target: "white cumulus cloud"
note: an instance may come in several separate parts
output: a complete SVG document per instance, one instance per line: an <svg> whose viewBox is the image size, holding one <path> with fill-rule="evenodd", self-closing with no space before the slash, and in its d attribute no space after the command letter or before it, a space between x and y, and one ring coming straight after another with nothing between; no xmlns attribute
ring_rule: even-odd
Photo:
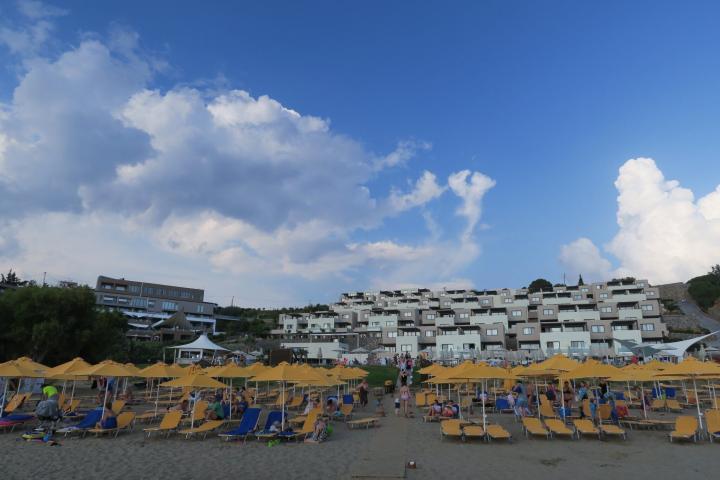
<svg viewBox="0 0 720 480"><path fill-rule="evenodd" d="M720 263L720 187L698 200L690 189L681 187L679 181L666 179L654 160L647 158L635 158L627 161L620 169L615 185L618 191L617 223L619 228L612 240L605 246L605 250L619 261L618 267L610 273L615 276L631 275L646 278L655 283L685 281L692 277L706 273L712 264ZM580 239L563 247L561 253L561 262L574 271L585 273L581 268L606 267L597 250L588 239Z"/></svg>

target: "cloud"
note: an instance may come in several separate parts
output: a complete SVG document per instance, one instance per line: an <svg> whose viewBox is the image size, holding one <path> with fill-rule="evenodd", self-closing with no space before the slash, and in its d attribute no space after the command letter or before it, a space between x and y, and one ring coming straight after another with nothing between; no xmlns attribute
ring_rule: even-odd
<svg viewBox="0 0 720 480"><path fill-rule="evenodd" d="M457 214L466 217L467 221L467 225L464 235L467 238L471 237L480 218L482 213L482 200L484 196L496 183L494 180L480 172L471 172L467 169L450 175L448 182L449 186L454 193L464 201L457 211Z"/></svg>
<svg viewBox="0 0 720 480"><path fill-rule="evenodd" d="M388 186L385 176L388 168L408 164L418 151L431 148L429 142L401 141L393 152L379 156L354 138L334 132L329 119L295 110L268 95L254 96L248 91L190 82L165 89L155 88L156 77L163 73L164 63L141 50L138 33L113 26L106 40L97 34L87 35L79 44L53 55L18 46L22 67L11 100L0 108L0 260L35 278L44 271L89 282L101 273L142 278L201 286L206 282L224 292L248 289L264 299L259 287L298 290L284 293L289 302L321 287L336 294L338 281L364 288L377 277L399 282L422 280L452 281L481 252L472 234L481 215L481 198L495 182L479 172L462 171L450 176L450 187L463 203L457 212L467 220L460 238L442 238L442 228L425 208L448 190L431 171L423 171L406 192ZM403 242L394 239L386 220L410 214L422 225L421 214L430 229L430 235ZM21 10L29 25L9 25L16 30L64 13L33 1Z"/></svg>
<svg viewBox="0 0 720 480"><path fill-rule="evenodd" d="M712 264L720 263L720 187L696 201L694 193L689 189L681 187L679 181L666 179L654 160L647 158L630 159L621 167L615 185L618 191L617 221L619 230L610 242L605 246L605 250L619 260L619 267L612 272L613 276L629 275L646 278L655 283L685 281L692 277L706 273ZM568 260L577 267L581 259ZM599 264L597 257L592 263Z"/></svg>
<svg viewBox="0 0 720 480"><path fill-rule="evenodd" d="M18 10L25 17L35 20L45 18L62 16L67 15L68 11L64 9L57 7L35 0L21 0L17 2Z"/></svg>
<svg viewBox="0 0 720 480"><path fill-rule="evenodd" d="M424 171L422 175L416 182L412 191L405 194L395 191L391 192L389 202L392 209L397 212L400 212L423 205L441 196L447 187L441 186L437 183L437 179L436 175L428 171Z"/></svg>
<svg viewBox="0 0 720 480"><path fill-rule="evenodd" d="M599 250L590 239L583 237L561 247L559 259L561 263L565 268L566 272L571 278L579 275L583 275L585 281L599 281L606 280L610 277L612 264L607 259L603 258Z"/></svg>
<svg viewBox="0 0 720 480"><path fill-rule="evenodd" d="M67 14L66 10L32 0L23 0L16 3L21 19L16 26L5 22L0 22L0 45L4 45L14 54L18 55L33 56L41 51L50 38L55 26L51 19Z"/></svg>

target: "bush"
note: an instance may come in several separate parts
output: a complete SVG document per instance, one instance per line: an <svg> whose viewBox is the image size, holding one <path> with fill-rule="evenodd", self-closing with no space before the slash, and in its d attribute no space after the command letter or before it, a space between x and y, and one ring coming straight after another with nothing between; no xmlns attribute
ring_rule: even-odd
<svg viewBox="0 0 720 480"><path fill-rule="evenodd" d="M714 305L714 304L720 297L720 278L713 274L708 274L703 276L693 278L689 282L688 292L696 303L705 311Z"/></svg>

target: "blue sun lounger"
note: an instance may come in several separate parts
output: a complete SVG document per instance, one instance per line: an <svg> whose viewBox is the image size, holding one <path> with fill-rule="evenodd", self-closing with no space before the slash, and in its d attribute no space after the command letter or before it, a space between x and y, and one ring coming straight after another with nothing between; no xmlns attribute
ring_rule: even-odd
<svg viewBox="0 0 720 480"><path fill-rule="evenodd" d="M76 432L81 432L95 427L97 423L101 420L102 414L102 407L94 410L89 411L85 417L79 422L74 425L62 428L57 430L56 433L62 433L66 436L69 434Z"/></svg>
<svg viewBox="0 0 720 480"><path fill-rule="evenodd" d="M263 429L259 431L252 433L258 440L274 438L280 432L270 432L270 428L272 424L276 422L280 423L282 420L282 411L271 411L268 415ZM287 421L287 414L286 419Z"/></svg>
<svg viewBox="0 0 720 480"><path fill-rule="evenodd" d="M248 408L244 413L240 423L238 427L227 432L219 434L220 437L225 439L226 441L237 438L242 438L245 442L248 435L252 434L257 428L261 410L260 408Z"/></svg>

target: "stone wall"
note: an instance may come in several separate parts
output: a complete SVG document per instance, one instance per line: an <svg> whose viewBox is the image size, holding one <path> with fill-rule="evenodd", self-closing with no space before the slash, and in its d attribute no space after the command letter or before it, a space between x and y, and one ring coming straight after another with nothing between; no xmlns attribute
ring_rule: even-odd
<svg viewBox="0 0 720 480"><path fill-rule="evenodd" d="M661 285L656 285L659 289L661 299L669 299L673 300L677 302L683 300L690 300L690 297L688 293L688 288L686 284L681 282L669 284Z"/></svg>
<svg viewBox="0 0 720 480"><path fill-rule="evenodd" d="M683 314L667 314L662 317L663 321L667 324L668 328L671 332L683 331L687 331L691 330L695 332L695 335L704 331L697 320Z"/></svg>

